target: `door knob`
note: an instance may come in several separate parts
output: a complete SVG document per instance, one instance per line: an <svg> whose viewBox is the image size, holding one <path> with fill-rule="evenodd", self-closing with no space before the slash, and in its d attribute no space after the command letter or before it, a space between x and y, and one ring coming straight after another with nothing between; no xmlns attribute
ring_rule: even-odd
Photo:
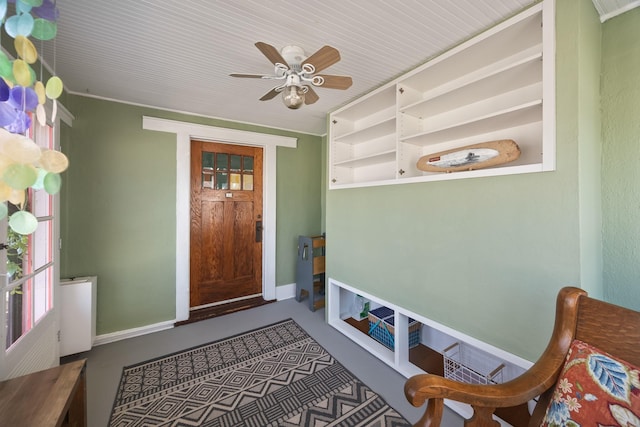
<svg viewBox="0 0 640 427"><path fill-rule="evenodd" d="M263 229L262 222L260 219L260 221L256 221L255 230L255 242L262 242L262 233Z"/></svg>

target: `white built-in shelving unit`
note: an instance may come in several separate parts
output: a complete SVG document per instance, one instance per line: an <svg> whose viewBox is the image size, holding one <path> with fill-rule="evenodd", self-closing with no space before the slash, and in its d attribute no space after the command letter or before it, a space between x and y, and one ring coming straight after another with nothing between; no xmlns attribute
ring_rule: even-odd
<svg viewBox="0 0 640 427"><path fill-rule="evenodd" d="M545 0L426 63L380 88L331 113L330 128L329 189L547 171L555 170L555 55L554 0ZM492 168L446 174L420 171L416 166L417 160L424 155L477 143L510 138L520 146L521 156L516 161Z"/></svg>
<svg viewBox="0 0 640 427"><path fill-rule="evenodd" d="M329 278L327 292L327 320L329 324L407 378L417 374L430 373L444 375L436 369L443 370L443 360L447 350L456 344L467 347L475 352L474 359L491 359L495 361L495 366L503 366L499 382L505 382L515 378L532 366L531 362L453 329L422 315L403 308L345 283ZM371 310L384 306L394 310L394 339L393 348L388 347L372 337L368 331L372 324L366 319L355 318L358 309L355 304L357 296L368 301ZM410 322L420 322L419 346L409 348ZM446 405L468 419L472 414L471 408L467 405L456 402L445 400ZM460 365L464 369L482 374L482 370L477 370L472 361L469 366ZM503 425L510 425L499 418L495 419ZM528 408L533 408L533 402Z"/></svg>

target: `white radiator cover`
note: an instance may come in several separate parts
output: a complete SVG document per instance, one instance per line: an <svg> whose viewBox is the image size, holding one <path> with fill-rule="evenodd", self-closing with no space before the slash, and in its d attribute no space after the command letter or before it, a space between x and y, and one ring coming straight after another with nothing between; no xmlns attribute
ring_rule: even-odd
<svg viewBox="0 0 640 427"><path fill-rule="evenodd" d="M96 304L97 276L89 276L60 280L60 297L60 357L90 350L94 343L96 335Z"/></svg>

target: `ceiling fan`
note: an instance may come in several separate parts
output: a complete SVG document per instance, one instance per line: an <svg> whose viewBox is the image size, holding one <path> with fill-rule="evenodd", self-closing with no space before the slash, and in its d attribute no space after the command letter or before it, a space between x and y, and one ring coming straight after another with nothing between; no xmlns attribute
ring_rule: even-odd
<svg viewBox="0 0 640 427"><path fill-rule="evenodd" d="M229 74L233 77L270 79L275 80L282 80L281 84L273 88L259 100L264 101L273 99L278 93L282 93L283 102L288 108L298 109L304 104L314 104L319 98L312 86L344 90L352 86L352 78L348 76L343 76L320 74L315 74L338 62L341 58L338 50L330 46L325 45L308 58L303 49L297 46L285 46L280 53L275 47L263 42L258 42L254 45L275 65L274 75L254 74Z"/></svg>

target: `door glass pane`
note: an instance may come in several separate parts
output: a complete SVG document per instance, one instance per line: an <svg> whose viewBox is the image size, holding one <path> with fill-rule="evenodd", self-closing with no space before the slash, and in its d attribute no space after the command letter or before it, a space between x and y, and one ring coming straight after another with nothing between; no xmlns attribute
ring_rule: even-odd
<svg viewBox="0 0 640 427"><path fill-rule="evenodd" d="M220 190L225 190L229 188L228 185L228 178L227 173L223 173L217 172L216 175L216 182L215 189Z"/></svg>
<svg viewBox="0 0 640 427"><path fill-rule="evenodd" d="M216 170L219 171L224 171L228 170L228 154L224 153L217 153L216 158Z"/></svg>
<svg viewBox="0 0 640 427"><path fill-rule="evenodd" d="M202 151L202 187L218 190L240 190L253 191L254 157L225 153L216 153ZM212 165L215 175L211 171Z"/></svg>
<svg viewBox="0 0 640 427"><path fill-rule="evenodd" d="M32 319L31 302L30 298L32 293L32 283L30 279L15 288L10 289L6 291L7 308L6 313L6 347L7 349L14 343L24 334L30 330L32 326Z"/></svg>
<svg viewBox="0 0 640 427"><path fill-rule="evenodd" d="M241 174L235 173L231 173L230 176L230 181L231 179L230 185L230 189L233 190L241 190Z"/></svg>
<svg viewBox="0 0 640 427"><path fill-rule="evenodd" d="M22 235L15 232L11 228L7 227L7 242L8 248L6 252L7 254L7 274L9 283L15 282L30 272L29 258L28 254L31 246L30 236Z"/></svg>
<svg viewBox="0 0 640 427"><path fill-rule="evenodd" d="M210 152L202 152L202 169L205 170L212 170L214 166L214 153Z"/></svg>
<svg viewBox="0 0 640 427"><path fill-rule="evenodd" d="M34 316L33 321L36 322L52 307L52 299L51 284L53 283L52 272L52 266L38 273L34 278L33 291L33 310Z"/></svg>
<svg viewBox="0 0 640 427"><path fill-rule="evenodd" d="M39 190L32 190L33 197L34 215L37 217L47 217L52 215L52 206L53 208L52 200L52 196L47 193L44 189Z"/></svg>
<svg viewBox="0 0 640 427"><path fill-rule="evenodd" d="M252 173L253 171L253 157L251 156L244 156L243 167L244 172L248 172Z"/></svg>
<svg viewBox="0 0 640 427"><path fill-rule="evenodd" d="M242 170L241 166L242 160L242 156L238 155L231 155L231 170L235 172L237 171L238 172Z"/></svg>
<svg viewBox="0 0 640 427"><path fill-rule="evenodd" d="M213 188L214 182L213 184L214 177L213 173L214 167L214 153L210 152L202 152L202 171L201 175L202 185L203 188Z"/></svg>
<svg viewBox="0 0 640 427"><path fill-rule="evenodd" d="M243 189L247 191L253 191L253 175L243 175Z"/></svg>
<svg viewBox="0 0 640 427"><path fill-rule="evenodd" d="M47 220L39 222L38 227L33 234L32 243L34 270L36 270L48 263L52 261L52 250L50 243L52 240L52 227L51 220Z"/></svg>
<svg viewBox="0 0 640 427"><path fill-rule="evenodd" d="M204 172L203 170L202 177L202 187L205 188L213 188L213 180L214 176L212 172Z"/></svg>

